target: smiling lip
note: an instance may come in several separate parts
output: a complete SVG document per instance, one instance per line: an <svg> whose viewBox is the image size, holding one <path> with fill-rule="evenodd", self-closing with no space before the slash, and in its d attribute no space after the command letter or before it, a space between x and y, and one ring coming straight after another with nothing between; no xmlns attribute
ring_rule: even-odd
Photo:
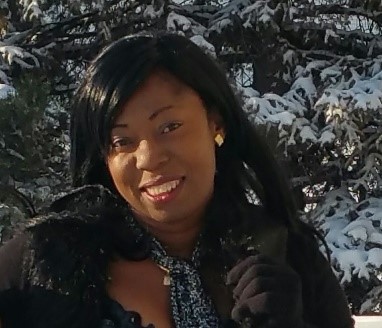
<svg viewBox="0 0 382 328"><path fill-rule="evenodd" d="M145 184L140 188L145 197L150 201L154 203L165 203L170 201L174 199L179 193L183 184L185 177L178 177L174 178L174 177L168 178L170 177L159 177L159 178L151 181Z"/></svg>

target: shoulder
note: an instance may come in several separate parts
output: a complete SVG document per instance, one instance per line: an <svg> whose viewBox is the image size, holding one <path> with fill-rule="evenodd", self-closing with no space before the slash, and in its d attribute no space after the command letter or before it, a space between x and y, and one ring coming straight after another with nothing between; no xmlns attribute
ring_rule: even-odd
<svg viewBox="0 0 382 328"><path fill-rule="evenodd" d="M24 279L34 285L45 285L50 288L55 284L62 287L65 283L90 284L90 279L102 279L108 263L115 254L127 257L138 249L138 245L141 240L132 229L129 212L122 205L118 203L108 191L98 186L91 186L78 189L57 199L45 213L30 220L23 230L23 239L22 268ZM91 277L80 273L85 271L96 273L98 277Z"/></svg>
<svg viewBox="0 0 382 328"><path fill-rule="evenodd" d="M103 250L103 245L109 245L102 234L108 234L97 226L99 219L78 213L65 212L49 213L38 217L30 225L26 227L23 233L6 243L0 251L1 254L9 254L5 257L0 257L0 272L4 269L7 275L3 281L3 288L0 292L0 316L6 326L15 327L45 327L49 326L66 327L74 327L73 322L82 322L85 326L94 319L98 302L103 294L106 280L106 270L110 254ZM83 303L93 308L93 318L86 317L88 312L83 307Z"/></svg>
<svg viewBox="0 0 382 328"><path fill-rule="evenodd" d="M98 218L91 218L86 215L64 211L59 213L48 213L35 218L33 222L26 226L22 233L6 243L0 250L0 290L27 290L35 285L44 289L69 290L74 284L86 286L89 281L87 276L79 273L87 266L94 269L88 272L95 272L94 268L97 268L98 280L102 279L101 275L102 269L106 267L105 253L102 249L103 245L108 245L105 241L107 233L97 226ZM10 295L10 291L5 294Z"/></svg>
<svg viewBox="0 0 382 328"><path fill-rule="evenodd" d="M128 213L102 190L92 187L85 190L77 190L58 199L45 213L34 218L27 224L19 238L12 240L1 249L0 254L12 254L0 258L0 272L4 263L14 262L19 271L16 275L25 283L22 288L16 289L8 283L4 290L0 292L0 316L6 320L19 320L23 323L8 325L14 327L23 327L27 324L33 327L46 327L50 326L65 327L98 326L89 323L98 320L100 301L104 296L108 265L116 254L126 257L136 255L136 250L141 249L139 242L141 241L132 229ZM13 265L7 264L8 269Z"/></svg>

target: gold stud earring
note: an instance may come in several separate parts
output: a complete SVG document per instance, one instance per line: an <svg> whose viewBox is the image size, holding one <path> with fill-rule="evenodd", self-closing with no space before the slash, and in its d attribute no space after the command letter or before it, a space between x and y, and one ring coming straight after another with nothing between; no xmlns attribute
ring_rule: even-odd
<svg viewBox="0 0 382 328"><path fill-rule="evenodd" d="M215 139L214 139L216 143L218 146L219 147L221 147L224 142L224 140L221 134L217 134L215 137Z"/></svg>

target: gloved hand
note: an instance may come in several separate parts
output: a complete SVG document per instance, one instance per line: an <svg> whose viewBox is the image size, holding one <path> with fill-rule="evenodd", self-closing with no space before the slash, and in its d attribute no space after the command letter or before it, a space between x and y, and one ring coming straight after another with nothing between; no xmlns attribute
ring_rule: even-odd
<svg viewBox="0 0 382 328"><path fill-rule="evenodd" d="M246 258L233 267L228 274L226 283L233 286L233 295L235 302L231 315L233 320L242 324L242 327L297 328L303 327L302 310L302 299L300 276L287 265L279 264L268 257L260 255L250 256Z"/></svg>

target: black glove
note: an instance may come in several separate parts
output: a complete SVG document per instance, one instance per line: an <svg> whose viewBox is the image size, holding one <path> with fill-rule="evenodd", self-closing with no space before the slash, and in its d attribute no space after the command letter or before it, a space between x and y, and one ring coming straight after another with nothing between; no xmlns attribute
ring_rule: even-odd
<svg viewBox="0 0 382 328"><path fill-rule="evenodd" d="M227 284L233 286L233 295L235 302L231 315L234 321L241 323L242 327L297 328L303 327L302 311L302 301L301 284L299 275L288 266L277 263L268 257L261 255L257 255L248 257L233 267L227 275Z"/></svg>

